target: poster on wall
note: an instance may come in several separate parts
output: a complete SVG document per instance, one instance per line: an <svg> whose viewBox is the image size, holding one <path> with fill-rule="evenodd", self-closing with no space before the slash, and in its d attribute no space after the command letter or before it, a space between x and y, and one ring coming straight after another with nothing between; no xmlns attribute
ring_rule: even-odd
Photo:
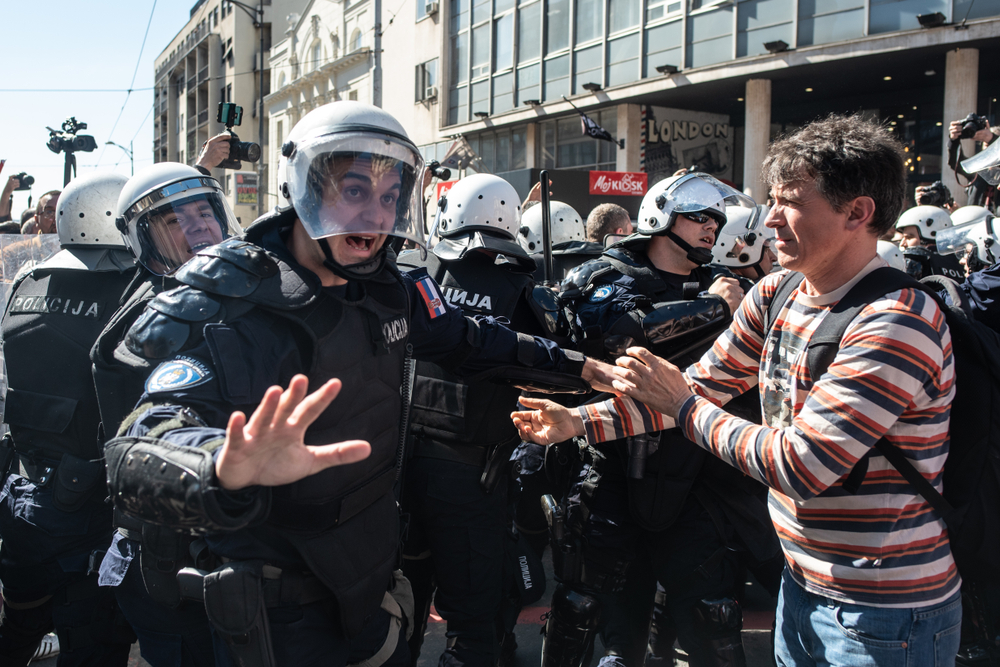
<svg viewBox="0 0 1000 667"><path fill-rule="evenodd" d="M733 182L734 134L728 115L650 106L644 106L644 123L645 151L643 165L650 185L670 176L679 169L692 167L729 183Z"/></svg>
<svg viewBox="0 0 1000 667"><path fill-rule="evenodd" d="M235 174L236 184L236 204L256 205L258 198L258 181L256 173L250 173L238 172Z"/></svg>

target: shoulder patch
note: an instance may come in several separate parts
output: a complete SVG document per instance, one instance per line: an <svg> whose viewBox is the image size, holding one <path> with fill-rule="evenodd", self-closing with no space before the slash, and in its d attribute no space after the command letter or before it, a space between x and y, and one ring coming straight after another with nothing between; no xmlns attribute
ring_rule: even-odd
<svg viewBox="0 0 1000 667"><path fill-rule="evenodd" d="M429 317L432 319L444 315L447 311L437 285L430 276L425 276L416 280L416 287L428 311Z"/></svg>
<svg viewBox="0 0 1000 667"><path fill-rule="evenodd" d="M213 379L213 374L207 365L193 358L184 356L179 356L172 360L162 363L155 369L146 382L145 391L148 394L171 391L201 385Z"/></svg>
<svg viewBox="0 0 1000 667"><path fill-rule="evenodd" d="M612 285L603 285L599 287L589 296L588 301L592 303L598 303L602 302L612 295L613 289Z"/></svg>

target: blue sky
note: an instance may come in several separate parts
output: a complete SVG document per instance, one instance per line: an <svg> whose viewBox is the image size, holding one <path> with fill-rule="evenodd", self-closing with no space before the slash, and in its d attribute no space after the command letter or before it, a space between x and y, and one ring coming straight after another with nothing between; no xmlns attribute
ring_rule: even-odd
<svg viewBox="0 0 1000 667"><path fill-rule="evenodd" d="M110 140L127 147L134 137L135 169L152 164L153 119L151 115L154 60L185 24L195 0L93 0L86 2L63 0L39 0L19 2L0 0L0 24L3 28L3 78L0 87L0 159L6 159L0 182L5 183L9 175L24 171L35 177L33 200L48 190L62 188L63 154L52 153L45 145L49 135L46 125L57 129L69 115L89 124L85 133L93 135L98 143L97 151L77 154L78 175L107 169L129 175L130 164L126 153L118 147L103 145ZM28 192L16 192L13 210L15 218L27 206ZM150 29L143 49L143 38L148 24ZM126 96L134 75L133 93ZM99 89L113 92L84 92Z"/></svg>

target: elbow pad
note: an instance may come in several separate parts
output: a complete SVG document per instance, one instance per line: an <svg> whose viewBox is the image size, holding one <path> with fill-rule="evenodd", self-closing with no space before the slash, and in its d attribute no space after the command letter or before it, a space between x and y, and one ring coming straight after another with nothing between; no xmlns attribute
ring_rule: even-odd
<svg viewBox="0 0 1000 667"><path fill-rule="evenodd" d="M115 507L129 515L157 525L161 525L195 534L217 531L237 530L266 517L270 507L270 489L260 489L248 494L250 500L237 511L220 505L220 495L226 492L218 487L214 475L214 460L211 452L200 448L182 447L160 439L135 437L119 437L108 442L105 448L109 486Z"/></svg>

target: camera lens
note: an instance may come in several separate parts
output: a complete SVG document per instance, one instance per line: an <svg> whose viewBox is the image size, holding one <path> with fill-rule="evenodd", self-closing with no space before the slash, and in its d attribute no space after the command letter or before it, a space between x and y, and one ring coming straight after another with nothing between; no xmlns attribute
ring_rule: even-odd
<svg viewBox="0 0 1000 667"><path fill-rule="evenodd" d="M257 162L261 156L261 146L252 142L239 142L237 147L238 157L237 159L252 162Z"/></svg>

